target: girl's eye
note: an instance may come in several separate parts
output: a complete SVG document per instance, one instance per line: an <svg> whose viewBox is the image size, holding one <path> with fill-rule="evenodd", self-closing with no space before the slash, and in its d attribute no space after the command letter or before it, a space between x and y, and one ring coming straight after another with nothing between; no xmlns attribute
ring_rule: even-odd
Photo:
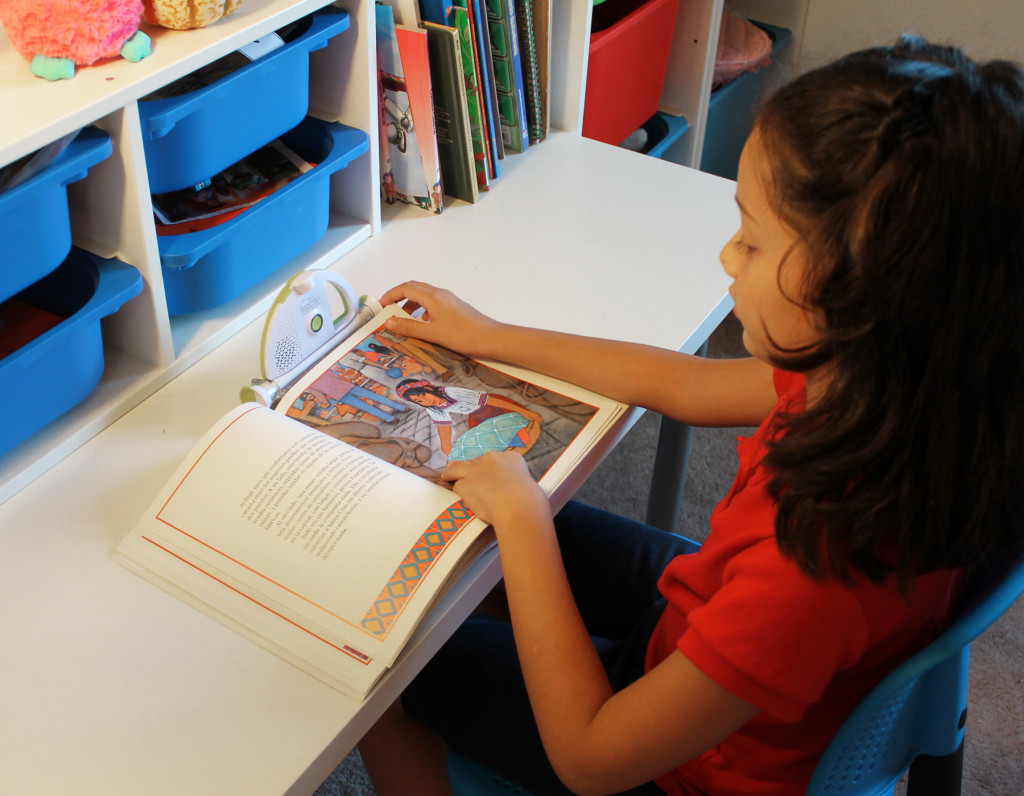
<svg viewBox="0 0 1024 796"><path fill-rule="evenodd" d="M734 244L737 250L741 255L749 256L755 249L754 247L746 243L741 238L736 238Z"/></svg>

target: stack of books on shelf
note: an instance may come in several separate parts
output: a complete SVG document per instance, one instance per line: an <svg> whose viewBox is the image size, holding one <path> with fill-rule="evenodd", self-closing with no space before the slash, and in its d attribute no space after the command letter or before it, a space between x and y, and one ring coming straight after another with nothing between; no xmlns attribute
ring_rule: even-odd
<svg viewBox="0 0 1024 796"><path fill-rule="evenodd" d="M444 208L444 195L473 203L501 176L501 161L509 154L521 154L546 136L546 68L548 0L377 0L376 10L382 195L386 203L405 202L439 214Z"/></svg>

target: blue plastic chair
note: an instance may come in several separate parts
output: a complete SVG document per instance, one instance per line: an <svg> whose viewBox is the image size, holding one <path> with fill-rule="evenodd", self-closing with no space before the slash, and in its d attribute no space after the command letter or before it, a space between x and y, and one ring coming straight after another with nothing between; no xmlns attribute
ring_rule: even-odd
<svg viewBox="0 0 1024 796"><path fill-rule="evenodd" d="M965 734L970 643L1000 617L1024 592L1024 560L970 573L952 623L937 639L896 668L869 693L845 721L820 760L807 791L808 796L882 796L893 793L897 783L909 769L907 796L957 796L961 791L963 743ZM484 766L452 752L448 760L449 779L454 796L531 796L531 792Z"/></svg>
<svg viewBox="0 0 1024 796"><path fill-rule="evenodd" d="M840 795L873 796L891 793L909 767L907 795L947 796L960 794L963 747L966 722L970 643L1000 617L1024 591L1024 562L1007 562L993 569L972 571L952 623L937 639L895 669L871 691L845 721L820 760L807 792L809 796Z"/></svg>

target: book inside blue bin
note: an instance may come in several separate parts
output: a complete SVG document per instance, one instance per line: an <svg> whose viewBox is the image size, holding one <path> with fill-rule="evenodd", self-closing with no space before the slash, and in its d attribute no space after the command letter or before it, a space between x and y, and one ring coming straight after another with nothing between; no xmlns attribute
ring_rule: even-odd
<svg viewBox="0 0 1024 796"><path fill-rule="evenodd" d="M331 176L368 150L368 138L365 131L308 117L302 123L281 137L281 142L314 167L225 222L197 231L158 237L167 306L170 315L184 315L220 307L234 299L311 246L324 235L329 225Z"/></svg>
<svg viewBox="0 0 1024 796"><path fill-rule="evenodd" d="M0 249L3 253L3 265L0 269L0 302L4 301L57 268L68 255L71 248L71 237L67 185L86 177L91 167L108 157L114 149L108 134L94 127L82 129L46 166L0 193ZM19 164L22 169L33 169L47 153L40 151Z"/></svg>
<svg viewBox="0 0 1024 796"><path fill-rule="evenodd" d="M166 193L199 184L297 125L308 113L309 85L309 53L326 46L329 40L349 27L349 13L332 5L293 23L248 47L229 55L143 99L138 104L151 193ZM273 39L277 49L266 50L269 39Z"/></svg>
<svg viewBox="0 0 1024 796"><path fill-rule="evenodd" d="M73 247L66 259L46 277L0 304L0 418L0 456L5 453L84 400L100 382L105 367L100 320L112 314L142 290L141 274L135 268L115 259L105 259Z"/></svg>

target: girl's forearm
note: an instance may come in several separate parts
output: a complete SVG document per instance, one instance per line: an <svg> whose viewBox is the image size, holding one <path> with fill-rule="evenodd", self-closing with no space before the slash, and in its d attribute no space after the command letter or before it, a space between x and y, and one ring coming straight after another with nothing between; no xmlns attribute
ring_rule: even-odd
<svg viewBox="0 0 1024 796"><path fill-rule="evenodd" d="M770 366L757 360L711 360L651 346L581 336L502 323L483 315L447 291L412 281L396 287L381 298L382 303L405 301L408 310L424 309L423 321L394 318L387 323L393 332L438 343L471 356L508 362L568 381L626 404L645 407L691 425L712 426L756 426L766 417L776 402Z"/></svg>
<svg viewBox="0 0 1024 796"><path fill-rule="evenodd" d="M448 464L443 475L472 510L495 529L501 554L507 600L527 690L545 748L557 773L570 788L580 793L620 791L648 780L711 747L753 715L749 705L735 700L676 652L631 686L615 694L577 608L565 571L547 497L530 475L525 459L516 453L502 452Z"/></svg>
<svg viewBox="0 0 1024 796"><path fill-rule="evenodd" d="M557 773L571 787L581 771L590 768L585 761L587 729L596 714L613 693L603 667L580 616L566 578L551 520L545 502L534 511L523 510L507 521L496 523L507 595L517 647L530 699L546 751Z"/></svg>
<svg viewBox="0 0 1024 796"><path fill-rule="evenodd" d="M576 606L566 577L551 520L543 512L526 510L509 519L494 521L501 551L507 597L523 675L541 738L552 766L567 787L580 794L617 792L635 787L708 750L741 727L757 712L757 708L726 692L676 651L647 675L615 694Z"/></svg>
<svg viewBox="0 0 1024 796"><path fill-rule="evenodd" d="M567 381L619 401L634 405L646 405L651 397L649 385L653 373L680 368L681 364L678 358L684 355L654 347L513 325L497 323L474 343L476 356L513 364Z"/></svg>
<svg viewBox="0 0 1024 796"><path fill-rule="evenodd" d="M564 380L626 404L644 407L694 426L758 426L777 402L770 366L753 358L726 360L693 356L652 346L495 323L476 338L477 356L510 363Z"/></svg>

